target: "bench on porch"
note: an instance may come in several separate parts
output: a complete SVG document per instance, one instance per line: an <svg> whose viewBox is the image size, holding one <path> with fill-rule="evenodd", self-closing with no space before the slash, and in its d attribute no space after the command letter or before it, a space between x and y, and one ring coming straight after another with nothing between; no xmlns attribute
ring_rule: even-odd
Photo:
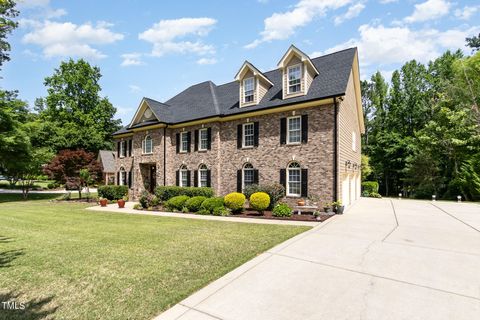
<svg viewBox="0 0 480 320"><path fill-rule="evenodd" d="M293 207L293 212L295 213L296 211L298 215L301 215L303 210L304 213L305 212L313 212L319 209L318 206L307 205L303 206L298 206L298 205Z"/></svg>

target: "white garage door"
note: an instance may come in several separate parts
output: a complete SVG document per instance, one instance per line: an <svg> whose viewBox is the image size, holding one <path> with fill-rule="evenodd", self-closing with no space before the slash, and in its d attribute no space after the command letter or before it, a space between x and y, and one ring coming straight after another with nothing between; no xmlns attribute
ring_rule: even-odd
<svg viewBox="0 0 480 320"><path fill-rule="evenodd" d="M350 203L354 202L356 199L356 178L354 175L350 180Z"/></svg>
<svg viewBox="0 0 480 320"><path fill-rule="evenodd" d="M350 204L350 183L349 178L347 175L342 182L342 204L346 206Z"/></svg>

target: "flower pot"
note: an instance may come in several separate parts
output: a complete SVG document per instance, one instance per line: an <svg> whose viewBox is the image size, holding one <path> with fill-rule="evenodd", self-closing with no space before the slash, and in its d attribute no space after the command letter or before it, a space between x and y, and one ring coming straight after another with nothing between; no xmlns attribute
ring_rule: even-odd
<svg viewBox="0 0 480 320"><path fill-rule="evenodd" d="M117 200L118 207L120 208L124 208L125 204L125 200L121 199Z"/></svg>
<svg viewBox="0 0 480 320"><path fill-rule="evenodd" d="M298 200L297 203L298 206L305 206L305 201L303 200Z"/></svg>
<svg viewBox="0 0 480 320"><path fill-rule="evenodd" d="M101 199L102 200L99 200L100 205L102 206L100 207L106 207L108 202L108 200L106 199Z"/></svg>
<svg viewBox="0 0 480 320"><path fill-rule="evenodd" d="M344 208L343 204L342 206L337 206L337 208L336 213L339 214L343 214L345 206Z"/></svg>

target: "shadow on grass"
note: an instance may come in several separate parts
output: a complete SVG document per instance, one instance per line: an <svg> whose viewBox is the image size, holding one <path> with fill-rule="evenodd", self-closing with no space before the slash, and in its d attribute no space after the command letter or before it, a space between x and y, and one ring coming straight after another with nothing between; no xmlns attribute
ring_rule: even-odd
<svg viewBox="0 0 480 320"><path fill-rule="evenodd" d="M0 320L25 320L48 319L54 319L53 315L59 307L56 307L48 306L52 301L55 296L51 296L44 298L32 299L28 301L20 297L20 295L13 292L6 293L0 293Z"/></svg>
<svg viewBox="0 0 480 320"><path fill-rule="evenodd" d="M13 241L13 238L8 237L0 235L0 243L8 243Z"/></svg>
<svg viewBox="0 0 480 320"><path fill-rule="evenodd" d="M18 258L19 257L24 255L25 254L24 249L15 249L13 250L9 250L0 252L0 269L3 268L9 267L11 266L11 262Z"/></svg>
<svg viewBox="0 0 480 320"><path fill-rule="evenodd" d="M25 201L45 200L49 200L56 199L62 196L62 194L46 193L35 193L29 194L27 200L23 200L22 194L12 193L0 193L0 203L10 202Z"/></svg>

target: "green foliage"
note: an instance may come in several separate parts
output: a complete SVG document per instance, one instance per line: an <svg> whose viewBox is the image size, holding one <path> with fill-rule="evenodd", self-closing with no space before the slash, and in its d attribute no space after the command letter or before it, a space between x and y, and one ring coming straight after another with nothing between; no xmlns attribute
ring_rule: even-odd
<svg viewBox="0 0 480 320"><path fill-rule="evenodd" d="M202 215L210 215L211 213L210 211L205 209L202 209L196 212L195 213L195 214Z"/></svg>
<svg viewBox="0 0 480 320"><path fill-rule="evenodd" d="M151 194L146 191L143 191L140 196L139 199L139 203L142 207L143 208L148 208L157 206L160 204L160 200L156 196Z"/></svg>
<svg viewBox="0 0 480 320"><path fill-rule="evenodd" d="M379 193L373 192L372 192L368 194L368 197L377 198L382 198L382 197Z"/></svg>
<svg viewBox="0 0 480 320"><path fill-rule="evenodd" d="M250 200L249 200L251 208L261 213L270 206L270 198L268 194L264 192L256 192L250 196Z"/></svg>
<svg viewBox="0 0 480 320"><path fill-rule="evenodd" d="M60 184L55 182L51 183L48 183L47 185L47 189L56 189L60 187Z"/></svg>
<svg viewBox="0 0 480 320"><path fill-rule="evenodd" d="M369 163L369 157L363 154L361 156L361 181L366 181L372 173L373 171Z"/></svg>
<svg viewBox="0 0 480 320"><path fill-rule="evenodd" d="M134 205L133 208L133 209L138 210L142 210L144 207L139 203L138 203Z"/></svg>
<svg viewBox="0 0 480 320"><path fill-rule="evenodd" d="M292 213L292 209L288 206L288 204L283 203L279 203L274 207L272 211L272 215L276 217L291 217Z"/></svg>
<svg viewBox="0 0 480 320"><path fill-rule="evenodd" d="M241 212L243 209L246 198L242 193L234 192L233 193L227 194L224 198L224 203L226 207L232 210L232 212Z"/></svg>
<svg viewBox="0 0 480 320"><path fill-rule="evenodd" d="M185 195L179 195L181 196L176 196L171 198L165 203L165 207L169 210L171 211L176 210L181 211L185 205L186 201L190 199L190 197Z"/></svg>
<svg viewBox="0 0 480 320"><path fill-rule="evenodd" d="M104 186L99 186L97 190L99 196L105 198L109 200L116 200L121 199L125 196L128 195L128 187L126 186L112 185L102 185Z"/></svg>
<svg viewBox="0 0 480 320"><path fill-rule="evenodd" d="M202 204L207 198L203 196L195 196L186 201L185 206L190 212L195 212L201 209L201 206Z"/></svg>
<svg viewBox="0 0 480 320"><path fill-rule="evenodd" d="M231 213L230 209L226 208L222 206L220 207L221 206L214 208L213 213L213 215L218 216L227 216Z"/></svg>
<svg viewBox="0 0 480 320"><path fill-rule="evenodd" d="M221 197L215 197L211 198L208 198L203 201L201 205L201 209L206 210L210 213L213 213L214 209L218 207L223 207L224 205L224 199Z"/></svg>
<svg viewBox="0 0 480 320"><path fill-rule="evenodd" d="M0 63L0 67L3 66L3 63L10 60L9 53L11 49L10 44L6 40L7 36L16 28L18 27L18 22L12 19L18 16L19 12L15 9L16 3L12 0L2 0L0 3Z"/></svg>
<svg viewBox="0 0 480 320"><path fill-rule="evenodd" d="M372 193L378 193L379 189L379 185L378 182L374 181L366 181L361 183L362 191L363 192L365 192L369 194Z"/></svg>
<svg viewBox="0 0 480 320"><path fill-rule="evenodd" d="M479 32L478 36L467 37L466 39L467 45L468 47L472 48L473 51L479 51L480 49L480 34Z"/></svg>
<svg viewBox="0 0 480 320"><path fill-rule="evenodd" d="M268 194L270 198L270 202L269 209L272 209L278 201L282 199L285 195L285 189L282 184L274 183L264 184L259 185L255 184L250 185L245 188L244 193L248 200L252 194L258 192L264 192Z"/></svg>
<svg viewBox="0 0 480 320"><path fill-rule="evenodd" d="M175 196L182 195L186 195L190 197L202 196L208 198L213 197L214 193L213 189L209 187L190 187L168 186L160 186L155 189L155 193L158 198L162 201L166 201Z"/></svg>

